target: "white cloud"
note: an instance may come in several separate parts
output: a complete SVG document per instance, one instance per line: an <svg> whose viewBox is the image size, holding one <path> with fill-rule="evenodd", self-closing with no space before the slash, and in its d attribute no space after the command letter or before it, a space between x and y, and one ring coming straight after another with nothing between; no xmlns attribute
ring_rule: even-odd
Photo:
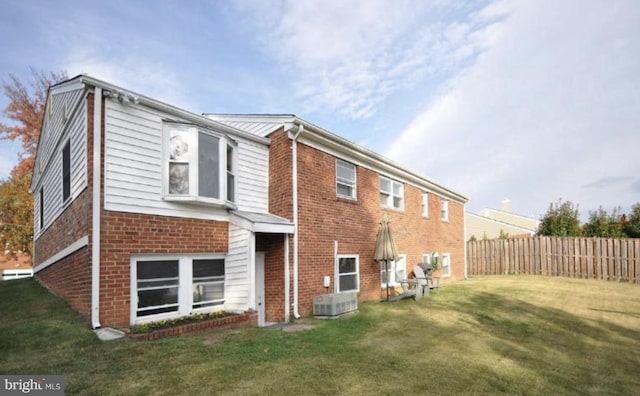
<svg viewBox="0 0 640 396"><path fill-rule="evenodd" d="M476 14L464 4L459 9L449 5L445 6L437 2L368 0L347 2L333 0L329 1L285 1L275 4L270 1L257 4L241 2L236 3L237 8L258 31L260 46L290 72L293 90L297 98L305 103L307 113L319 112L336 113L346 118L359 119L371 117L390 94L419 82L429 75L446 75L483 49L485 38L475 34L480 24L502 16L500 12Z"/></svg>
<svg viewBox="0 0 640 396"><path fill-rule="evenodd" d="M541 215L548 204L560 197L578 202L586 211L603 204L606 208L638 201L637 191L633 192L631 178L640 173L636 151L640 144L640 97L637 93L640 86L640 45L639 4L633 1L612 3L590 2L535 2L491 4L477 15L495 15L495 10L503 8L511 13L505 18L465 36L468 41L473 35L487 47L468 68L455 76L437 98L407 126L387 154L471 196L471 210L497 205L504 196L511 198L515 210L526 214ZM597 187L597 180L623 180L629 183L618 183L615 191ZM455 41L460 49L466 45L463 39Z"/></svg>

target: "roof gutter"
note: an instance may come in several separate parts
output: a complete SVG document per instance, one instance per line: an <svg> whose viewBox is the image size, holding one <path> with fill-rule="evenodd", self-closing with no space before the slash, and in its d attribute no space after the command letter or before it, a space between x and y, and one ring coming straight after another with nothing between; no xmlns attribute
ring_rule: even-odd
<svg viewBox="0 0 640 396"><path fill-rule="evenodd" d="M292 140L292 189L294 234L293 235L293 314L296 319L300 319L298 296L298 267L299 263L298 256L298 229L298 181L297 158L297 140L304 131L304 124L299 124L298 129Z"/></svg>
<svg viewBox="0 0 640 396"><path fill-rule="evenodd" d="M377 167L385 171L390 175L394 175L412 182L423 188L428 187L428 189L437 194L464 204L470 200L467 197L443 186L442 185L406 168L402 165L346 139L339 136L316 125L310 123L298 117L294 117L292 124L298 126L304 126L312 134L306 134L306 138L317 141L338 151L343 146L348 153L364 163L368 163Z"/></svg>
<svg viewBox="0 0 640 396"><path fill-rule="evenodd" d="M79 75L81 82L91 86L98 87L111 92L117 96L121 94L133 100L137 103L168 113L202 126L216 129L216 130L233 135L239 136L248 140L267 145L271 142L269 139L244 131L211 119L145 96L131 92L122 88L104 81L85 75Z"/></svg>

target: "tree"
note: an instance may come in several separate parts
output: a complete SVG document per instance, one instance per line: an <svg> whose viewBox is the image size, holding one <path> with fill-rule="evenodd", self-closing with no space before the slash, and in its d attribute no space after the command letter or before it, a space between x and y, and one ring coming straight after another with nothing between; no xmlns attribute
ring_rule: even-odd
<svg viewBox="0 0 640 396"><path fill-rule="evenodd" d="M11 100L3 112L4 116L13 122L9 125L0 121L0 139L20 140L23 151L19 155L19 161L12 171L9 178L0 182L0 246L4 247L4 252L14 255L19 252L31 254L31 244L33 233L33 200L29 191L35 156L40 134L48 90L51 85L67 78L66 71L48 74L31 69L32 81L26 84L14 75L9 75L9 81L2 84L3 93Z"/></svg>
<svg viewBox="0 0 640 396"><path fill-rule="evenodd" d="M546 236L581 236L581 231L578 208L574 204L569 201L563 202L560 198L555 205L551 203L547 212L541 219L537 235Z"/></svg>
<svg viewBox="0 0 640 396"><path fill-rule="evenodd" d="M640 238L640 202L633 205L631 209L631 212L627 218L625 223L623 227L625 232L628 237L635 238Z"/></svg>
<svg viewBox="0 0 640 396"><path fill-rule="evenodd" d="M610 216L601 206L597 211L589 211L589 221L583 225L583 232L584 236L593 237L601 237L620 238L627 237L623 230L622 216L619 213L621 208L615 208Z"/></svg>

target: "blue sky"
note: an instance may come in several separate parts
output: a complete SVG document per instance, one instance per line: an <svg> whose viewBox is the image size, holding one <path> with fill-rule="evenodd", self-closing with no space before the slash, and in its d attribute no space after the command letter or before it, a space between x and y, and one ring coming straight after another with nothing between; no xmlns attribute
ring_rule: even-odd
<svg viewBox="0 0 640 396"><path fill-rule="evenodd" d="M292 113L346 138L385 155L471 198L467 209L475 213L486 207L499 208L501 199L510 198L514 212L539 218L558 197L578 203L583 216L601 205L608 210L620 205L625 211L640 198L640 12L640 1L541 0L521 1L306 0L280 1L122 1L11 0L0 2L0 76L5 82L10 73L28 81L31 67L45 71L66 70L71 77L82 72L197 113ZM0 144L0 178L5 178L15 163L20 146L3 140ZM0 107L5 108L8 99L1 96Z"/></svg>

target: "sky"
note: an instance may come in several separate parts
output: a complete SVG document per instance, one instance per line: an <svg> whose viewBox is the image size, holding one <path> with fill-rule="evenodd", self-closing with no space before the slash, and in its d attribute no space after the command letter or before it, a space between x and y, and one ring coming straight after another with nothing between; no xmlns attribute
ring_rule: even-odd
<svg viewBox="0 0 640 396"><path fill-rule="evenodd" d="M608 0L453 1L431 0L231 0L227 1L59 0L1 0L0 5L0 80L7 82L10 74L29 82L32 68L44 72L65 70L70 77L84 73L196 113L262 113L293 114L404 165L445 186L470 198L466 210L476 213L485 208L500 208L502 199L510 199L513 212L538 218L560 199L577 204L583 217L600 206L609 211L618 206L626 213L640 198L640 1ZM17 161L20 144L0 140L0 179L5 179ZM0 109L7 107L7 98L0 94Z"/></svg>

